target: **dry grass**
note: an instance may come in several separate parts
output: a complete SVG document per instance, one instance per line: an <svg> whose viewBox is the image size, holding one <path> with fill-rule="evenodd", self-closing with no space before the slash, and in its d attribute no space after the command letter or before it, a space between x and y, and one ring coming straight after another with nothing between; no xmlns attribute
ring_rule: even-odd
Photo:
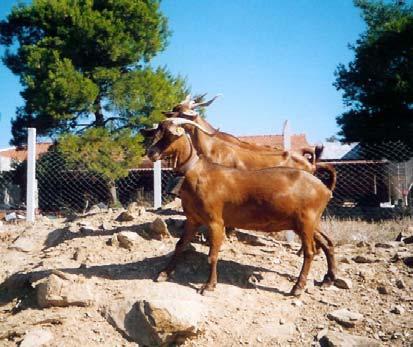
<svg viewBox="0 0 413 347"><path fill-rule="evenodd" d="M376 242L393 241L400 232L405 232L409 227L413 227L413 218L406 218L398 220L386 220L378 222L369 222L358 220L339 220L332 218L322 221L322 228L327 234L331 236L333 241L337 245L352 243L357 243L361 241L370 242Z"/></svg>

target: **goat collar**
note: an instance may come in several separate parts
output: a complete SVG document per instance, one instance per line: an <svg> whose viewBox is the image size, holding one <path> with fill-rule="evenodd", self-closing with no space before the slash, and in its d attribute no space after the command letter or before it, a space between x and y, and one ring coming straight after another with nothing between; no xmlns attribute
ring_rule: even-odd
<svg viewBox="0 0 413 347"><path fill-rule="evenodd" d="M188 143L190 147L190 155L189 159L177 168L177 172L178 171L185 175L186 173L187 172L195 166L199 159L199 157L196 152L192 143L192 141L189 135L187 134L185 134L186 137L188 141Z"/></svg>

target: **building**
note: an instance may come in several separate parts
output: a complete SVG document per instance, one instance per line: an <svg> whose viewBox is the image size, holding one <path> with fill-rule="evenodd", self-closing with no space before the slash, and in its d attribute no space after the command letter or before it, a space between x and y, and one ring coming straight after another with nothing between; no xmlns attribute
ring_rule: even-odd
<svg viewBox="0 0 413 347"><path fill-rule="evenodd" d="M0 171L11 171L13 162L21 162L27 159L27 148L25 147L20 148L16 147L10 147L12 148L0 149ZM43 143L38 143L36 146L36 159L40 157L42 154L46 153L52 144L51 142L45 142Z"/></svg>

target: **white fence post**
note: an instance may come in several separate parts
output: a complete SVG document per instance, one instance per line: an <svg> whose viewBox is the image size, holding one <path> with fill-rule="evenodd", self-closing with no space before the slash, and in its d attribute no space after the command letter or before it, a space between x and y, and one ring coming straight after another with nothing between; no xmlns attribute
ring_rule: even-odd
<svg viewBox="0 0 413 347"><path fill-rule="evenodd" d="M26 221L31 223L35 222L36 194L36 183L35 179L36 163L36 128L28 128L28 145L27 168L27 178L26 201Z"/></svg>
<svg viewBox="0 0 413 347"><path fill-rule="evenodd" d="M161 179L161 160L159 160L154 163L154 209L157 209L161 207L162 203L162 193L161 184L162 186Z"/></svg>
<svg viewBox="0 0 413 347"><path fill-rule="evenodd" d="M284 150L289 151L291 150L291 134L288 120L286 120L284 124L283 131L283 144ZM289 243L291 243L294 239L295 234L294 231L290 230L287 230L286 233L286 238Z"/></svg>

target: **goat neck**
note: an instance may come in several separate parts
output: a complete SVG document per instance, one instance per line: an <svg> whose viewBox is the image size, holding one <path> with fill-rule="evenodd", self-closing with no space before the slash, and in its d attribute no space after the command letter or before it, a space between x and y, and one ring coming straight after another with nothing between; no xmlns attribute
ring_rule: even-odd
<svg viewBox="0 0 413 347"><path fill-rule="evenodd" d="M185 134L186 144L186 145L181 147L178 153L177 158L176 170L184 175L194 167L199 160L199 157L192 143L191 139L189 135Z"/></svg>

